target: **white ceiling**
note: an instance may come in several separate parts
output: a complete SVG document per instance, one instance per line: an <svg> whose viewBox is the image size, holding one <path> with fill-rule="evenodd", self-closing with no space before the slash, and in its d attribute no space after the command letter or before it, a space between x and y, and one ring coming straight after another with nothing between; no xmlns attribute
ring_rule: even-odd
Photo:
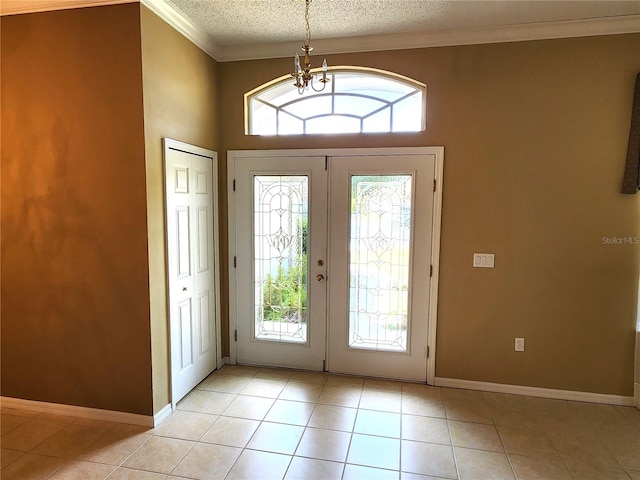
<svg viewBox="0 0 640 480"><path fill-rule="evenodd" d="M483 1L477 0L312 0L310 10L312 41L316 54L494 42L636 32L640 32L640 0L588 0L554 1L534 0ZM289 56L299 49L304 37L304 0L141 0L144 4L156 12L204 50L220 61ZM4 14L111 3L128 3L136 0L0 0L0 8Z"/></svg>

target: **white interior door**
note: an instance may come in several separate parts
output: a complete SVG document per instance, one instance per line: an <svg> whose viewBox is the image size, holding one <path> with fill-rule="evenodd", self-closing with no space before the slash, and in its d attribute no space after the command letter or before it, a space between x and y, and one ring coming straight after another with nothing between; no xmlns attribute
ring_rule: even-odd
<svg viewBox="0 0 640 480"><path fill-rule="evenodd" d="M327 226L325 157L237 158L234 165L235 195L236 256L235 261L237 333L237 362L242 363L281 366L315 370L324 369L326 337L326 236Z"/></svg>
<svg viewBox="0 0 640 480"><path fill-rule="evenodd" d="M427 380L428 335L435 166L435 155L408 156L378 156L336 157L330 159L330 192L329 333L329 370L336 372L422 381Z"/></svg>
<svg viewBox="0 0 640 480"><path fill-rule="evenodd" d="M439 216L434 217L434 201L440 201L434 194L437 160L443 149L414 149L406 154L370 149L373 153L337 151L333 156L303 156L298 152L231 152L229 159L230 186L235 185L230 197L230 251L232 256L230 322L237 327L236 343L232 336L232 359L240 363L282 366L382 377L423 381L434 378L434 363L428 357L435 344L435 302L438 284L432 285L431 269L437 275L438 242L433 230L439 231Z"/></svg>
<svg viewBox="0 0 640 480"><path fill-rule="evenodd" d="M216 368L217 353L216 326L218 307L216 264L216 251L214 247L214 233L215 223L214 200L215 192L213 179L216 166L216 153L165 139L165 163L166 215L169 283L169 297L172 403L175 404Z"/></svg>

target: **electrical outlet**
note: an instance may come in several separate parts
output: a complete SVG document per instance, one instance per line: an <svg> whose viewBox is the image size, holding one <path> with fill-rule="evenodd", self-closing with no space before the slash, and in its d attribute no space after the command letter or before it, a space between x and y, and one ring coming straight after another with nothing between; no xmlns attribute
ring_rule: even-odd
<svg viewBox="0 0 640 480"><path fill-rule="evenodd" d="M522 352L526 351L525 350L525 339L523 338L515 338L515 351Z"/></svg>

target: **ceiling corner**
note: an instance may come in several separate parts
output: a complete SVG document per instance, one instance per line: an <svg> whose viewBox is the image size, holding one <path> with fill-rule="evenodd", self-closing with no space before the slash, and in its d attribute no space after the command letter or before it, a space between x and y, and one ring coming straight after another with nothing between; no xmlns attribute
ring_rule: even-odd
<svg viewBox="0 0 640 480"><path fill-rule="evenodd" d="M217 43L207 34L199 28L189 19L171 5L164 0L140 0L140 3L148 8L215 60L220 62L221 54L221 50Z"/></svg>

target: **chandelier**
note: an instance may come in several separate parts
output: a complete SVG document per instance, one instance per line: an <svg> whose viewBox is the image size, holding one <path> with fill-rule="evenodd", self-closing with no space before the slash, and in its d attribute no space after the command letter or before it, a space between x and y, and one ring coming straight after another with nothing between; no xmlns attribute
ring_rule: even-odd
<svg viewBox="0 0 640 480"><path fill-rule="evenodd" d="M302 63L297 52L294 59L294 71L291 75L295 81L294 86L297 87L299 94L303 94L311 86L312 90L318 92L322 91L330 80L326 77L328 68L326 59L323 60L322 67L322 77L318 79L317 75L311 73L311 65L310 52L314 49L310 46L311 38L311 33L309 23L309 7L312 0L305 0L305 21L306 25L305 34L305 44L301 47L304 52L304 56ZM322 86L318 88L313 85L318 83Z"/></svg>

